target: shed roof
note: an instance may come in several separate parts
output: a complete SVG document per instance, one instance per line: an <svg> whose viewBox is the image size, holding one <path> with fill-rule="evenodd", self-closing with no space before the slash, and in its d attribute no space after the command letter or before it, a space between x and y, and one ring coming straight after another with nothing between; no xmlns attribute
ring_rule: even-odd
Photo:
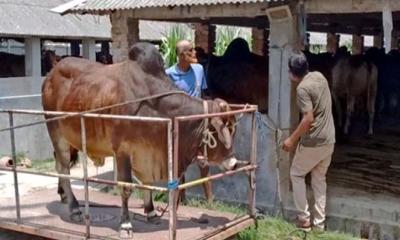
<svg viewBox="0 0 400 240"><path fill-rule="evenodd" d="M119 10L124 10L145 8L160 7L192 6L199 5L208 5L231 4L252 3L275 2L282 2L286 0L161 0L163 1L157 0L106 0L108 1L100 0L74 0L69 3L59 7L53 10L62 13L80 13L87 12L92 13L97 12Z"/></svg>
<svg viewBox="0 0 400 240"><path fill-rule="evenodd" d="M61 4L66 4L70 0L0 0L0 36L9 37L27 37L32 36L52 38L78 39L91 38L102 40L107 40L111 39L111 24L108 16L83 15L68 15L62 16L49 10ZM163 35L175 24L164 22L140 21L139 25L140 31L140 39L151 41L159 41Z"/></svg>
<svg viewBox="0 0 400 240"><path fill-rule="evenodd" d="M83 39L84 38L110 39L110 22L108 17L98 16L80 16L74 15L62 16L56 13L50 11L51 8L67 2L67 0L0 0L0 35L5 36L17 37L36 36L54 38Z"/></svg>

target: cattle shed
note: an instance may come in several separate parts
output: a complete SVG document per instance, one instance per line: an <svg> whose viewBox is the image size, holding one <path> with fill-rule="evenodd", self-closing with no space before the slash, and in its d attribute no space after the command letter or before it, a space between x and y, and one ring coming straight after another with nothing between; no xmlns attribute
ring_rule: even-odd
<svg viewBox="0 0 400 240"><path fill-rule="evenodd" d="M261 53L268 53L269 61L268 88L264 90L268 97L268 115L276 127L282 131L282 137L288 136L290 132L298 122L299 114L295 100L294 87L289 80L287 61L291 51L304 49L307 42L306 31L328 32L328 49L335 51L337 47L337 33L353 34L353 52L359 52L363 34L373 35L376 46L384 46L388 49L396 47L400 20L400 2L396 0L340 0L336 1L314 0L171 0L164 1L148 0L106 1L102 0L76 0L52 9L69 17L84 16L88 17L109 15L111 24L112 51L116 62L127 59L129 46L139 40L139 20L148 20L193 23L196 30L195 36L196 44L201 46L208 52L212 52L215 38L215 24L253 27L254 51ZM398 153L398 135L391 129L392 136L376 137L368 141L361 138L355 138L346 143L337 144L337 148L328 177L328 204L327 209L329 229L347 231L357 236L372 239L400 239L400 208L398 186L400 182L398 176L400 161ZM266 208L273 214L279 211L278 198L282 200L285 216L294 209L292 200L289 171L292 156L278 149L275 132L261 123L258 139L258 155L259 168L257 174L258 188L257 195L257 205ZM226 190L235 183L233 179L214 183L223 186L216 194L219 199L242 201L246 198L245 190L237 192ZM238 136L249 134L245 118ZM383 155L386 151L392 151L385 157L369 157L373 154ZM237 145L247 149L246 142L239 139ZM260 116L260 122L266 122L266 116ZM346 158L353 161L349 162L341 161ZM381 173L377 175L372 170L377 170ZM367 161L376 163L371 165Z"/></svg>

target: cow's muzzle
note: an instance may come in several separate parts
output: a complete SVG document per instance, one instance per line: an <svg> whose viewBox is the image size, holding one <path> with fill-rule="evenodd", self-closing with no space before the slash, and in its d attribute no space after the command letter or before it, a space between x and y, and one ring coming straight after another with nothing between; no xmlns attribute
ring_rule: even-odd
<svg viewBox="0 0 400 240"><path fill-rule="evenodd" d="M226 159L220 164L220 169L224 171L234 170L236 167L237 163L237 159L235 157L231 157Z"/></svg>

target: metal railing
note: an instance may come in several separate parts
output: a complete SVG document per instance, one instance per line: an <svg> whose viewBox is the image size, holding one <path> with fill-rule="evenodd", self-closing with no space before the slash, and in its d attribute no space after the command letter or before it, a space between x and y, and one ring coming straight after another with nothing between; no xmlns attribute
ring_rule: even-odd
<svg viewBox="0 0 400 240"><path fill-rule="evenodd" d="M82 158L83 177L54 173L45 173L36 171L17 169L15 162L11 169L6 167L0 167L0 170L13 172L15 193L17 223L22 224L20 209L20 200L18 184L18 177L17 173L22 173L53 177L65 178L84 182L85 200L85 212L86 238L90 238L89 196L89 188L88 183L91 182L150 190L169 193L169 240L176 240L177 207L179 191L185 189L210 181L218 179L244 171L249 172L248 177L249 184L248 209L248 213L249 217L255 217L255 192L256 184L255 180L256 158L257 135L256 130L256 118L255 114L257 110L257 106L239 105L230 105L235 110L227 112L175 117L173 120L168 118L160 118L133 116L127 116L103 114L53 111L23 110L0 109L0 113L8 113L9 117L9 127L0 129L0 132L6 131L10 131L12 158L17 159L14 130L20 128L31 126L73 117L78 117L80 118L83 159ZM94 118L162 123L167 125L168 163L168 180L170 184L178 178L179 144L179 126L181 122L199 120L212 117L224 117L247 113L252 115L251 147L250 158L247 165L234 170L216 174L214 175L178 185L174 188L147 185L107 180L90 177L88 176L87 167L86 131L85 118ZM16 126L14 124L14 114L43 115L56 117L44 120Z"/></svg>

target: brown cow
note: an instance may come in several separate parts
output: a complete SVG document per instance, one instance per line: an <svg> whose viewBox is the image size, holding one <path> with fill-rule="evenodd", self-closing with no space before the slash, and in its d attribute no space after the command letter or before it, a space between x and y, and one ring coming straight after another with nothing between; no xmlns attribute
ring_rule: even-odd
<svg viewBox="0 0 400 240"><path fill-rule="evenodd" d="M69 111L80 112L170 91L178 90L167 77L164 72L162 58L153 45L145 43L136 43L130 49L129 60L114 65L104 65L77 58L65 58L58 63L45 80L42 87L42 99L44 109L54 111ZM132 171L143 183L148 184L167 180L167 133L164 125L147 122L137 122L95 119L86 119L87 152L90 158L99 162L107 156L116 156L117 161L118 181L132 182ZM185 94L173 94L141 102L101 111L101 113L123 115L129 115L172 118L178 116L204 113L204 102L208 107L210 113L229 110L225 101L220 100L208 101L192 98ZM77 149L81 149L80 124L79 118L75 117L60 121L48 123L48 129L55 150L56 162L56 168L59 173L69 174L71 161ZM179 176L196 157L202 143L203 132L205 128L204 121L185 122L181 125L179 131ZM217 133L217 147L208 151L208 162L214 165L221 164L227 169L234 167L236 160L233 156L232 145L232 136L227 125L229 119L211 118L210 125ZM68 179L59 179L59 192L62 198L67 200L72 220L82 220L78 203L73 193ZM132 189L124 187L121 192L122 199L121 234L129 233L133 230L128 211L128 200ZM145 211L149 219L155 216L151 192L145 191L144 199Z"/></svg>
<svg viewBox="0 0 400 240"><path fill-rule="evenodd" d="M339 60L332 70L332 95L336 109L339 128L342 126L342 111L340 101L340 99L346 99L346 119L344 127L344 134L348 134L350 126L351 116L354 111L356 100L361 97L366 97L366 104L369 116L368 135L373 135L373 124L375 112L375 103L377 91L377 85L378 73L377 68L373 63L366 61L362 55L354 55L345 57Z"/></svg>

